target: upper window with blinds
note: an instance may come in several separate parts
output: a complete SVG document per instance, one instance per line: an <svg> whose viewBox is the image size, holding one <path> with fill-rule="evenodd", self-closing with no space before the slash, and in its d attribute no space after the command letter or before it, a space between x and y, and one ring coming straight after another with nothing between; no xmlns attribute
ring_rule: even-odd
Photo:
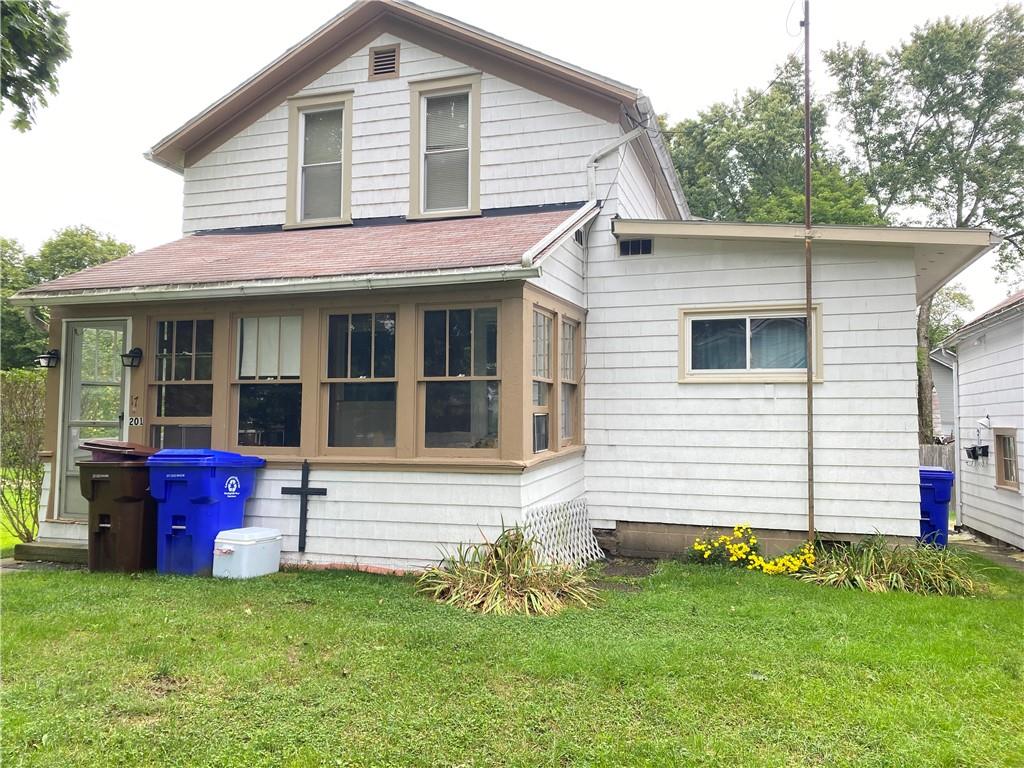
<svg viewBox="0 0 1024 768"><path fill-rule="evenodd" d="M424 97L423 210L429 212L466 210L469 206L470 140L469 111L469 92Z"/></svg>
<svg viewBox="0 0 1024 768"><path fill-rule="evenodd" d="M287 176L288 195L286 209L286 226L295 227L336 225L350 223L352 100L351 92L289 99L289 142Z"/></svg>

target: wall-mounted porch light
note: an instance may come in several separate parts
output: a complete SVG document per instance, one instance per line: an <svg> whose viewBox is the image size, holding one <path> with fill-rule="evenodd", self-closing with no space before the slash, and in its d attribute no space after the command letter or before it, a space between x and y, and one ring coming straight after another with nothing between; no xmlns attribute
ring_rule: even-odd
<svg viewBox="0 0 1024 768"><path fill-rule="evenodd" d="M38 367L43 368L55 368L59 365L60 355L59 350L56 349L52 349L39 355L35 359Z"/></svg>
<svg viewBox="0 0 1024 768"><path fill-rule="evenodd" d="M143 352L141 348L137 347L132 347L128 352L121 354L122 366L128 368L134 368L139 367L143 356Z"/></svg>

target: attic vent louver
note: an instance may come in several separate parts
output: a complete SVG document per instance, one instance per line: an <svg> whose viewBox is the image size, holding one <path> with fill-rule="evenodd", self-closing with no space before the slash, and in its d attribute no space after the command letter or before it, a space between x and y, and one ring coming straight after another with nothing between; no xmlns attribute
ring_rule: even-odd
<svg viewBox="0 0 1024 768"><path fill-rule="evenodd" d="M375 79L398 77L399 57L399 45L391 45L370 49L370 65L369 79Z"/></svg>

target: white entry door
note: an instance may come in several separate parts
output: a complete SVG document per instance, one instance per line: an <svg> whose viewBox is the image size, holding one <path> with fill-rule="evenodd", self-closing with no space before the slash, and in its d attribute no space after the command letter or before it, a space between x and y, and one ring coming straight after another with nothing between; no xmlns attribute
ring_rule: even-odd
<svg viewBox="0 0 1024 768"><path fill-rule="evenodd" d="M87 518L87 503L80 491L77 461L90 455L78 447L83 440L103 437L122 440L125 434L124 411L124 370L120 356L125 350L126 320L69 321L65 326L66 334L62 366L64 378L64 401L62 417L62 469L60 477L59 518L67 520L83 520Z"/></svg>

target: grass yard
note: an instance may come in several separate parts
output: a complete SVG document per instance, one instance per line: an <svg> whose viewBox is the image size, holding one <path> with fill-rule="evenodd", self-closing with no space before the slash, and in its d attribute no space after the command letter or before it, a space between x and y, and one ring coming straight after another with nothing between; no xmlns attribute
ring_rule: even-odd
<svg viewBox="0 0 1024 768"><path fill-rule="evenodd" d="M18 538L1 527L0 528L0 557L9 557L13 555L14 546L20 542Z"/></svg>
<svg viewBox="0 0 1024 768"><path fill-rule="evenodd" d="M996 592L987 598L965 599L838 591L760 574L669 563L630 592L609 591L601 608L539 619L478 617L413 596L411 580L341 572L291 572L245 583L153 576L129 577L79 572L24 572L3 578L3 766L11 766L486 766L1019 766L1024 764L1024 576L995 570Z"/></svg>

